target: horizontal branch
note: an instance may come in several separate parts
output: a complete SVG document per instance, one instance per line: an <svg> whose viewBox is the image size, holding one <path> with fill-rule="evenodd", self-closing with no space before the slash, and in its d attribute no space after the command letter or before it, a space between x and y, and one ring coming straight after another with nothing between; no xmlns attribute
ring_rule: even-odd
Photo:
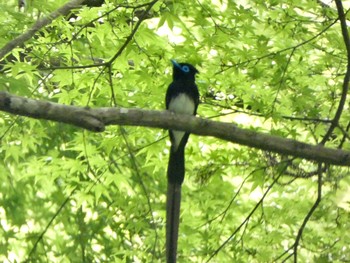
<svg viewBox="0 0 350 263"><path fill-rule="evenodd" d="M121 125L142 126L169 129L183 130L195 134L205 136L211 136L228 141L259 149L302 158L314 161L343 166L350 166L350 152L342 150L327 148L320 145L314 145L308 144L294 140L270 135L246 129L239 128L235 124L219 122L187 115L179 115L166 111L161 111L121 108L92 108L72 106L37 100L29 99L12 95L6 92L0 92L0 110L10 113L39 119L43 119L66 123L97 132L103 132L106 125Z"/></svg>

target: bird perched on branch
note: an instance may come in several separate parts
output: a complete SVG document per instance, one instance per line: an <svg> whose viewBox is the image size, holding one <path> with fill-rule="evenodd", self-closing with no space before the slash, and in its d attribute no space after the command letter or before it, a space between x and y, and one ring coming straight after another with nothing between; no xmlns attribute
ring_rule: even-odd
<svg viewBox="0 0 350 263"><path fill-rule="evenodd" d="M181 186L184 180L185 168L185 162L184 153L186 144L190 133L182 131L169 130L169 134L171 142L171 146L167 174L168 181L167 198L166 235L166 253L167 263L172 263L176 262L177 246L180 208L181 194ZM173 67L173 81L168 87L166 95L166 109L172 111L177 114L185 114L196 115L197 108L199 103L199 92L195 82L195 75L199 72L196 68L190 64L186 63L178 63L174 60L171 60Z"/></svg>

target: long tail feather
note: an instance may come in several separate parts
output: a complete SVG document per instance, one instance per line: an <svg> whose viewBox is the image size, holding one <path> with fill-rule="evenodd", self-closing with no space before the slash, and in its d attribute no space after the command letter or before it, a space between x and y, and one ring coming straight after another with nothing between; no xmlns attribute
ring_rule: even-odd
<svg viewBox="0 0 350 263"><path fill-rule="evenodd" d="M181 186L184 179L185 167L184 152L185 142L175 150L172 148L170 152L167 175L168 177L167 202L166 213L167 213L166 220L166 251L167 263L176 263L179 222L180 213L181 193Z"/></svg>
<svg viewBox="0 0 350 263"><path fill-rule="evenodd" d="M181 195L181 184L173 183L169 182L167 192L167 201L166 236L166 251L167 263L176 263L177 251L178 234L179 224L180 211Z"/></svg>

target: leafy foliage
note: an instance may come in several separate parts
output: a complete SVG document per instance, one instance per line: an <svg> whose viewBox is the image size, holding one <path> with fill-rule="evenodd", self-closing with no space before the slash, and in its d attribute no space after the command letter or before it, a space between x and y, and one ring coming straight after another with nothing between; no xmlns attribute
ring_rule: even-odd
<svg viewBox="0 0 350 263"><path fill-rule="evenodd" d="M342 85L347 66L347 58L335 6L307 0L289 1L123 1L111 0L98 7L83 6L67 17L59 18L22 46L17 48L1 62L1 87L10 93L62 103L93 107L116 106L164 110L164 96L171 77L171 58L195 64L201 70L197 81L202 95L198 115L236 124L240 126L314 144L322 141L334 117L342 95ZM1 113L0 118L0 216L1 220L0 261L11 262L29 261L34 262L164 262L166 168L169 144L166 131L136 127L110 127L104 133L96 134L62 124L35 120ZM186 178L184 183L179 241L179 262L268 262L290 260L293 256L301 262L340 262L350 259L349 168L323 166L288 156L280 156L210 138L191 137L186 152ZM1 18L0 41L1 46L22 33L40 17L58 8L64 1L31 1L23 12L18 11L14 0L0 3L4 14ZM327 147L349 149L349 115L347 102L337 127L326 143ZM309 213L316 201L315 212Z"/></svg>

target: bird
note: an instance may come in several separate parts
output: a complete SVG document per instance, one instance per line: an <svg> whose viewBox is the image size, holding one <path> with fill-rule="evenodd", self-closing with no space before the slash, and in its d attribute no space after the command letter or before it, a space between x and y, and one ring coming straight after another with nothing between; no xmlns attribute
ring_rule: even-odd
<svg viewBox="0 0 350 263"><path fill-rule="evenodd" d="M181 194L181 187L184 180L185 170L185 147L190 134L183 131L169 130L169 135L171 143L170 153L167 172L168 187L167 188L166 221L166 263L176 263L178 233L180 212ZM174 60L171 60L173 67L173 78L172 82L168 87L165 100L166 104L166 109L177 114L181 114L196 115L199 102L199 93L198 88L195 82L195 77L198 71L193 65L186 63L179 63Z"/></svg>

